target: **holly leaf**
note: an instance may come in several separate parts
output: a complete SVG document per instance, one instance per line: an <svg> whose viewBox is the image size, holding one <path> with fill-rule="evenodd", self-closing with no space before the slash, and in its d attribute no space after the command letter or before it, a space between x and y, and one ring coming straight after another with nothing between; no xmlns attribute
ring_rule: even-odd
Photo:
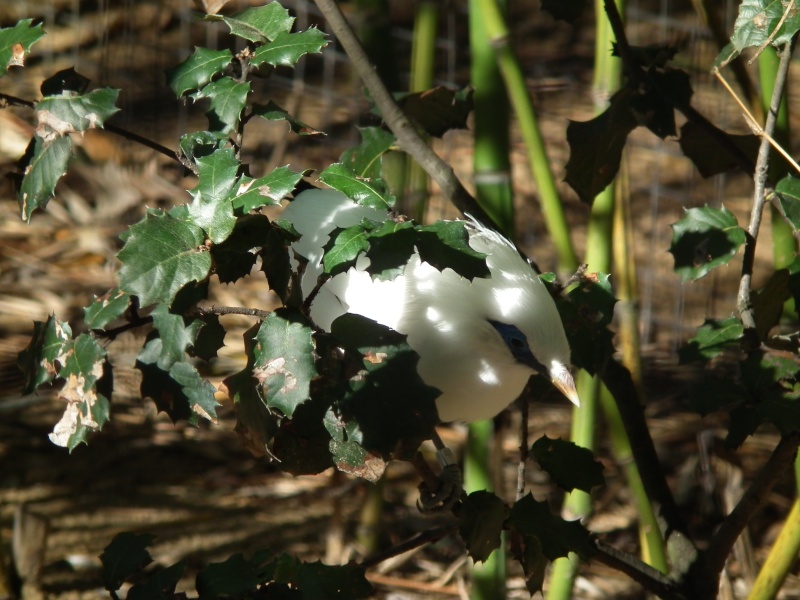
<svg viewBox="0 0 800 600"><path fill-rule="evenodd" d="M369 597L374 591L365 576L365 570L360 566L353 564L341 566L328 566L318 561L313 563L304 563L295 557L284 554L277 559L272 580L276 583L287 584L301 593L303 600L357 600Z"/></svg>
<svg viewBox="0 0 800 600"><path fill-rule="evenodd" d="M800 179L789 175L780 180L776 185L775 189L776 193L776 199L781 211L786 217L796 232L800 227Z"/></svg>
<svg viewBox="0 0 800 600"><path fill-rule="evenodd" d="M265 105L256 103L252 107L252 113L257 116L270 121L285 120L289 125L292 132L304 136L325 136L326 134L297 119L285 110L271 100Z"/></svg>
<svg viewBox="0 0 800 600"><path fill-rule="evenodd" d="M699 327L695 336L689 340L685 346L679 350L680 364L688 364L694 362L706 363L724 351L737 347L741 340L744 330L742 322L736 316L721 320L708 319Z"/></svg>
<svg viewBox="0 0 800 600"><path fill-rule="evenodd" d="M218 131L199 131L183 135L180 140L179 147L182 154L191 161L195 162L200 157L208 156L222 148L228 140L228 136L224 132Z"/></svg>
<svg viewBox="0 0 800 600"><path fill-rule="evenodd" d="M570 150L570 156L566 166L566 175L565 180L585 203L591 204L596 196L612 182L618 172L622 154L629 133L639 125L630 105L630 101L636 94L627 87L612 95L609 106L602 114L587 122L571 121L567 128L567 140Z"/></svg>
<svg viewBox="0 0 800 600"><path fill-rule="evenodd" d="M201 47L196 47L194 53L177 66L167 71L167 80L170 87L179 98L194 90L199 90L211 81L215 76L223 71L231 62L233 57L231 51L227 49L219 50L213 50Z"/></svg>
<svg viewBox="0 0 800 600"><path fill-rule="evenodd" d="M185 570L187 563L186 558L169 567L156 571L155 573L149 574L149 578L144 582L133 585L127 593L126 600L175 600L176 596L175 589Z"/></svg>
<svg viewBox="0 0 800 600"><path fill-rule="evenodd" d="M33 393L40 385L50 382L56 374L58 369L65 364L67 353L72 347L72 332L68 323L60 321L52 314L45 322L34 322L34 330L29 344L18 356L18 365L25 375L25 385L23 389L23 394Z"/></svg>
<svg viewBox="0 0 800 600"><path fill-rule="evenodd" d="M471 280L476 277L489 277L489 272L486 262L486 255L476 251L469 245L469 238L465 221L440 221L431 225L417 228L416 244L421 260L427 262L441 271L446 268L450 268L463 277Z"/></svg>
<svg viewBox="0 0 800 600"><path fill-rule="evenodd" d="M568 552L574 552L584 561L590 560L596 551L588 532L578 521L567 521L557 516L552 514L546 502L537 502L530 493L516 502L512 508L508 522L509 527L523 535L535 537L540 542L544 556L552 562L557 558L568 556Z"/></svg>
<svg viewBox="0 0 800 600"><path fill-rule="evenodd" d="M413 254L415 247L416 232L411 222L397 222L391 219L383 222L380 226L369 233L369 248L366 255L370 260L367 270L376 280L391 280L400 275Z"/></svg>
<svg viewBox="0 0 800 600"><path fill-rule="evenodd" d="M46 142L73 132L81 132L95 128L102 128L106 120L120 110L115 105L120 90L105 88L92 91L84 95L70 96L49 96L42 99L36 106L37 125L36 134Z"/></svg>
<svg viewBox="0 0 800 600"><path fill-rule="evenodd" d="M578 446L574 443L557 439L551 439L544 435L531 446L531 452L539 464L551 477L558 486L569 492L578 489L590 493L593 487L604 485L603 467L590 450Z"/></svg>
<svg viewBox="0 0 800 600"><path fill-rule="evenodd" d="M264 6L249 8L231 17L212 15L205 16L203 20L223 20L228 26L232 34L255 43L264 43L273 39L279 34L290 30L295 20L284 7L277 2L272 2Z"/></svg>
<svg viewBox="0 0 800 600"><path fill-rule="evenodd" d="M295 33L281 32L270 42L256 49L251 60L253 66L258 67L266 63L275 67L280 66L293 67L302 56L309 53L317 53L328 44L325 33L314 27L305 31Z"/></svg>
<svg viewBox="0 0 800 600"><path fill-rule="evenodd" d="M777 48L791 42L795 35L800 29L800 11L781 2L773 0L743 0L739 5L739 12L735 22L731 42L736 50L740 52L749 47L758 47L770 43Z"/></svg>
<svg viewBox="0 0 800 600"><path fill-rule="evenodd" d="M277 168L267 175L256 180L245 176L240 179L237 195L233 200L233 206L235 211L242 214L246 214L264 206L277 206L283 198L293 191L295 187L306 173L293 171L289 166Z"/></svg>
<svg viewBox="0 0 800 600"><path fill-rule="evenodd" d="M84 308L84 321L89 329L102 329L109 323L117 319L123 315L127 309L130 303L130 296L117 287L115 287L93 301L88 307Z"/></svg>
<svg viewBox="0 0 800 600"><path fill-rule="evenodd" d="M729 134L711 124L701 126L689 120L681 127L679 143L681 150L692 162L704 178L738 169L741 165L730 153L729 148L720 142L718 138L727 138L729 146L736 146L745 158L755 165L760 139L753 134L739 135ZM715 129L717 135L709 135L708 127Z"/></svg>
<svg viewBox="0 0 800 600"><path fill-rule="evenodd" d="M340 158L341 163L350 169L359 177L369 179L380 179L382 168L382 156L396 145L396 139L393 134L380 127L365 127L358 130L361 137L361 143L344 151Z"/></svg>
<svg viewBox="0 0 800 600"><path fill-rule="evenodd" d="M216 273L221 283L231 283L250 274L260 252L273 234L269 219L263 215L254 214L244 216L237 219L233 232L226 240L219 244L212 245L211 251Z"/></svg>
<svg viewBox="0 0 800 600"><path fill-rule="evenodd" d="M489 491L475 491L462 500L459 516L459 532L466 545L469 555L477 562L483 562L487 560L493 551L500 547L504 522L508 515L508 506L498 497Z"/></svg>
<svg viewBox="0 0 800 600"><path fill-rule="evenodd" d="M223 242L233 231L236 221L233 211L232 202L234 188L237 184L240 165L231 148L225 148L210 155L197 159L198 173L198 184L192 193L194 199L187 211L195 224L203 228L215 244Z"/></svg>
<svg viewBox="0 0 800 600"><path fill-rule="evenodd" d="M210 99L210 107L206 114L208 115L210 129L228 134L235 130L239 124L242 112L246 105L248 95L250 91L250 82L238 82L228 76L223 76L206 85L194 96L195 100Z"/></svg>
<svg viewBox="0 0 800 600"><path fill-rule="evenodd" d="M332 232L328 242L325 246L323 260L324 272L333 275L344 271L355 264L357 256L369 248L369 231L375 227L375 223L364 218L361 223L344 229L337 229Z"/></svg>
<svg viewBox="0 0 800 600"><path fill-rule="evenodd" d="M222 562L208 564L196 577L196 587L200 598L233 598L245 596L247 592L255 591L262 582L262 577L260 573L263 568L262 561L247 561L240 552L229 557Z"/></svg>
<svg viewBox="0 0 800 600"><path fill-rule="evenodd" d="M104 550L100 557L103 566L102 575L105 589L112 592L118 590L126 579L140 571L153 561L147 548L154 541L154 536L150 534L139 534L128 532L123 532L116 535L112 541Z"/></svg>
<svg viewBox="0 0 800 600"><path fill-rule="evenodd" d="M309 399L311 380L317 375L313 357L314 347L311 328L303 316L297 312L287 309L278 309L270 314L264 321L256 334L254 352L255 360L253 374L261 385L267 406L278 409L287 417L291 417L298 405Z"/></svg>
<svg viewBox="0 0 800 600"><path fill-rule="evenodd" d="M335 163L323 171L319 177L320 181L341 192L361 205L382 210L388 210L395 204L395 198L386 192L383 182L379 179L365 179L360 177L349 167L341 163Z"/></svg>
<svg viewBox="0 0 800 600"><path fill-rule="evenodd" d="M206 247L204 231L194 223L183 218L176 218L173 214L180 216L182 211L166 213L160 210L151 210L142 221L130 227L125 238L125 245L117 256L122 264L119 274L120 289L139 298L142 307L146 307L158 303L171 304L179 291L189 283L202 281L208 276L211 266L211 256Z"/></svg>
<svg viewBox="0 0 800 600"><path fill-rule="evenodd" d="M139 359L135 364L142 374L141 391L142 397L149 397L153 399L159 411L166 412L174 422L184 418L192 425L197 426L200 417L217 423L216 410L215 387L202 378L193 365L185 362L175 362L167 372L154 363L146 363ZM149 361L152 356L145 356Z"/></svg>
<svg viewBox="0 0 800 600"><path fill-rule="evenodd" d="M149 364L156 363L163 371L168 371L174 363L187 360L187 350L194 345L203 324L199 319L192 320L187 327L183 316L170 313L166 304L158 304L151 313L154 327L158 334L157 338L151 339L143 349L138 358Z"/></svg>
<svg viewBox="0 0 800 600"><path fill-rule="evenodd" d="M685 218L673 225L673 234L672 243L669 250L675 258L675 270L684 281L699 279L718 266L726 264L735 256L739 248L745 241L745 231L739 227L735 216L723 207L719 209L706 206L702 208L685 209Z"/></svg>
<svg viewBox="0 0 800 600"><path fill-rule="evenodd" d="M62 176L66 173L72 154L72 140L68 137L59 137L46 142L37 135L28 147L32 152L27 152L22 161L21 167L24 171L18 194L18 202L20 207L22 219L28 222L36 209L44 209L49 201L53 197L56 185Z"/></svg>
<svg viewBox="0 0 800 600"><path fill-rule="evenodd" d="M450 129L467 129L467 119L473 107L472 95L473 91L469 88L461 91L456 91L440 86L428 90L406 94L400 98L398 102L405 113L430 136L441 137Z"/></svg>
<svg viewBox="0 0 800 600"><path fill-rule="evenodd" d="M12 66L24 66L24 59L29 53L32 46L44 36L44 31L41 22L33 26L33 19L19 20L13 27L0 28L0 77L4 76Z"/></svg>

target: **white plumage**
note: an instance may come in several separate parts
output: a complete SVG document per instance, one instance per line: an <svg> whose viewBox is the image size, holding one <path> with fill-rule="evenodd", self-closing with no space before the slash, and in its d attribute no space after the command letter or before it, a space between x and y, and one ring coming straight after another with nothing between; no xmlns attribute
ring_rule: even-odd
<svg viewBox="0 0 800 600"><path fill-rule="evenodd" d="M362 255L354 267L333 277L320 289L311 306L311 317L318 326L328 332L334 319L348 312L364 316L406 335L409 344L420 356L418 371L424 382L442 391L436 402L441 421L471 421L493 417L517 398L539 364L545 368L556 386L577 406L578 398L569 369L570 349L554 302L538 276L507 239L475 222L467 224L470 247L485 254L490 277L467 280L448 268L440 271L413 254L402 275L390 281L373 280L365 270L370 260ZM304 298L312 291L322 270L323 249L334 229L356 225L365 218L378 222L386 221L389 213L358 205L339 192L328 190L311 190L302 193L285 208L283 215L303 237L293 245L295 251L309 261L301 282Z"/></svg>

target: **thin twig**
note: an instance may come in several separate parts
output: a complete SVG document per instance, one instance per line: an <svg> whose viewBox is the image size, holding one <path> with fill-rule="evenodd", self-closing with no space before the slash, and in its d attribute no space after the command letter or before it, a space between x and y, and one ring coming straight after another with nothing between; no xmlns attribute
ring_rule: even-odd
<svg viewBox="0 0 800 600"><path fill-rule="evenodd" d="M190 314L194 313L202 316L215 314L218 315L229 315L233 314L240 315L257 317L262 319L266 318L273 312L259 309L243 307L222 307L213 305L209 307L195 307L189 311Z"/></svg>
<svg viewBox="0 0 800 600"><path fill-rule="evenodd" d="M520 454L517 471L516 501L520 500L524 497L526 465L529 453L529 426L528 422L529 412L529 399L530 382L518 400L520 419L520 441L519 450Z"/></svg>
<svg viewBox="0 0 800 600"><path fill-rule="evenodd" d="M786 150L768 133L758 123L755 117L752 113L739 97L729 84L718 68L714 67L712 71L728 92L739 106L743 113L745 120L753 133L762 138L766 138L775 150L781 154L795 169L796 171L800 172L800 166Z"/></svg>
<svg viewBox="0 0 800 600"><path fill-rule="evenodd" d="M120 127L109 123L104 123L102 128L110 132L140 144L164 155L171 159L183 164L176 152L156 142ZM32 109L36 109L36 103L31 101L25 100L11 95L0 93L0 108L10 105L26 107Z"/></svg>
<svg viewBox="0 0 800 600"><path fill-rule="evenodd" d="M366 569L374 566L392 557L402 554L420 546L438 541L450 534L458 530L458 524L450 524L425 531L410 539L384 551L367 558L359 564Z"/></svg>
<svg viewBox="0 0 800 600"><path fill-rule="evenodd" d="M468 213L487 226L497 229L496 224L462 185L449 165L438 156L428 145L394 99L383 83L335 0L315 0L315 3L327 21L350 60L354 68L368 89L373 100L378 107L382 117L397 139L400 147L416 160L441 189L444 196L448 198L464 213Z"/></svg>
<svg viewBox="0 0 800 600"><path fill-rule="evenodd" d="M765 136L762 137L754 173L753 205L751 212L742 264L742 271L737 299L737 309L742 319L744 326L751 332L755 332L755 317L751 302L751 282L754 264L757 240L764 207L766 200L766 185L768 173L770 143L768 137L772 137L775 127L778 112L784 90L791 57L791 43L786 43L782 50L769 109L764 127Z"/></svg>
<svg viewBox="0 0 800 600"><path fill-rule="evenodd" d="M794 462L800 442L800 437L796 434L782 437L769 459L734 509L722 523L712 539L705 553L704 572L700 577L718 576L722 570L734 544L757 510L763 506L773 487Z"/></svg>
<svg viewBox="0 0 800 600"><path fill-rule="evenodd" d="M686 600L687 596L681 590L679 585L664 574L630 554L618 550L601 542L596 542L597 552L592 559L616 570L626 574L649 592L653 593L663 600Z"/></svg>

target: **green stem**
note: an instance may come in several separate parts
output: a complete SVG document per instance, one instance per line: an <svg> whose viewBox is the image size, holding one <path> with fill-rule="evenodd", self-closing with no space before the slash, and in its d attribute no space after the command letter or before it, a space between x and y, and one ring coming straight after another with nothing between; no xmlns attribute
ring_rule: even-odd
<svg viewBox="0 0 800 600"><path fill-rule="evenodd" d="M496 58L528 151L530 166L538 187L542 208L548 231L555 246L561 270L573 271L577 268L578 262L569 233L569 229L545 147L544 139L541 133L522 69L509 43L509 32L496 0L478 0L479 16L483 21L486 33L495 52Z"/></svg>

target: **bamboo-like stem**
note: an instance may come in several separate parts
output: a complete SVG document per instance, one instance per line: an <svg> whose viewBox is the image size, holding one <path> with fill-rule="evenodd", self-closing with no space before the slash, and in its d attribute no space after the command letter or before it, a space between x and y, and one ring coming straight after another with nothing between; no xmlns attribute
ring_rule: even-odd
<svg viewBox="0 0 800 600"><path fill-rule="evenodd" d="M479 0L478 4L485 29L495 53L522 135L528 151L530 167L537 185L543 212L549 233L556 249L560 268L565 271L574 271L579 264L572 244L566 219L535 112L521 67L509 43L509 34L506 24L495 0Z"/></svg>

